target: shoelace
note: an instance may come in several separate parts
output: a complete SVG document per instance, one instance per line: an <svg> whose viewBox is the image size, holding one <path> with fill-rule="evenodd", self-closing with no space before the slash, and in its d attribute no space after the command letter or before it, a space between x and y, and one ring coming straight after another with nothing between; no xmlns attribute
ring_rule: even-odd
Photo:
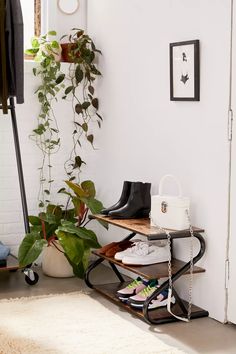
<svg viewBox="0 0 236 354"><path fill-rule="evenodd" d="M149 250L149 245L145 242L139 241L141 242L135 242L135 244L129 249L131 253L137 253L135 254L139 255L143 256L148 254Z"/></svg>
<svg viewBox="0 0 236 354"><path fill-rule="evenodd" d="M149 285L143 289L140 293L142 295L146 297L150 296L156 289L156 288L155 286L151 286Z"/></svg>
<svg viewBox="0 0 236 354"><path fill-rule="evenodd" d="M133 288L140 284L142 281L136 279L128 285L127 288Z"/></svg>

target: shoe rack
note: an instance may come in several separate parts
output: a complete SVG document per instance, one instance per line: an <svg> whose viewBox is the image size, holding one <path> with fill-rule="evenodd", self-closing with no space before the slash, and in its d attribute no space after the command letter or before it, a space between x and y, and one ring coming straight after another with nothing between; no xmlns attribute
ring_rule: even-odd
<svg viewBox="0 0 236 354"><path fill-rule="evenodd" d="M170 314L165 307L151 310L148 310L149 303L160 294L164 290L168 289L169 281L167 280L148 298L144 304L143 309L139 309L133 308L119 300L116 296L116 292L130 283L131 279L126 281L118 269L117 266L132 272L147 279L155 279L168 278L168 262L160 263L151 265L141 266L124 265L121 261L117 261L114 257L108 257L96 250L92 252L98 257L88 268L86 272L85 279L86 284L91 288L97 291L118 305L140 318L151 324L160 324L178 320ZM105 222L111 225L125 229L131 232L124 240L130 240L137 234L147 237L147 241L161 240L165 240L167 237L165 233L161 233L158 229L150 225L150 219L116 219L101 215L94 215L90 218ZM118 282L107 284L92 284L90 280L90 273L100 264L106 259L118 278ZM205 241L201 234L204 233L205 230L193 227L194 237L198 240L200 247L198 254L193 259L194 266L193 273L204 273L204 269L195 265L202 257L205 251ZM184 262L178 259L172 258L172 278L173 286L175 281L184 275L189 274L190 270L190 262ZM173 288L173 294L177 302L171 306L172 312L178 316L187 317L188 307L188 303L184 301L178 296L177 291ZM189 229L182 231L171 231L171 249L173 249L175 239L182 239L190 237ZM191 319L208 316L208 312L195 305L192 305Z"/></svg>

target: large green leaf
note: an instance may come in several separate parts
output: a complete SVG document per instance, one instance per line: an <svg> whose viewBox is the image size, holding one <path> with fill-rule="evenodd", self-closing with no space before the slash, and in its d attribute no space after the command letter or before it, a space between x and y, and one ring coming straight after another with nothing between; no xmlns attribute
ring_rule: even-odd
<svg viewBox="0 0 236 354"><path fill-rule="evenodd" d="M42 230L42 224L38 225L36 225L30 226L30 233L36 233L34 232L40 233Z"/></svg>
<svg viewBox="0 0 236 354"><path fill-rule="evenodd" d="M55 231L57 230L59 224L45 224L46 233L46 237L47 239L50 238L50 237L55 235Z"/></svg>
<svg viewBox="0 0 236 354"><path fill-rule="evenodd" d="M62 218L62 213L63 215L61 207L57 205L49 204L47 207L47 214L54 215L55 215L57 221L58 220Z"/></svg>
<svg viewBox="0 0 236 354"><path fill-rule="evenodd" d="M84 190L89 197L94 198L96 194L95 186L93 182L90 180L85 180L87 181L83 181L81 184L82 189Z"/></svg>
<svg viewBox="0 0 236 354"><path fill-rule="evenodd" d="M71 265L73 269L74 275L79 278L84 279L85 273L85 269L82 261L77 265L70 261L70 259L65 255L67 259Z"/></svg>
<svg viewBox="0 0 236 354"><path fill-rule="evenodd" d="M77 265L82 261L84 252L84 245L83 240L82 240L75 235L61 230L57 230L56 233L58 239L66 254L73 264Z"/></svg>
<svg viewBox="0 0 236 354"><path fill-rule="evenodd" d="M39 217L35 216L30 216L28 217L29 219L30 224L34 226L39 225L41 225L41 219Z"/></svg>
<svg viewBox="0 0 236 354"><path fill-rule="evenodd" d="M83 240L85 240L87 245L90 247L97 248L101 247L100 246L97 240L96 234L91 230L87 229L84 227L78 227L68 221L62 221L61 224L63 225L58 227L58 231L60 231L64 232L68 234L73 234L82 239Z"/></svg>
<svg viewBox="0 0 236 354"><path fill-rule="evenodd" d="M72 202L74 206L76 213L77 216L80 212L80 207L83 202L77 197L73 197L72 200Z"/></svg>
<svg viewBox="0 0 236 354"><path fill-rule="evenodd" d="M94 198L81 198L81 199L88 207L92 213L93 214L100 214L101 211L104 207L102 203L96 199ZM98 220L98 221L102 226L108 230L108 226L109 227L107 222L100 220Z"/></svg>
<svg viewBox="0 0 236 354"><path fill-rule="evenodd" d="M27 234L23 240L20 246L18 254L18 258L20 267L24 267L34 262L42 252L43 248L47 243L47 241L43 239L41 239L39 235L37 233L33 233L31 234Z"/></svg>
<svg viewBox="0 0 236 354"><path fill-rule="evenodd" d="M90 249L89 248L87 249L85 248L83 257L81 262L77 265L72 262L71 261L65 253L65 255L67 259L71 265L73 269L74 275L82 279L84 279L86 269L88 268L89 262L89 257L91 253Z"/></svg>
<svg viewBox="0 0 236 354"><path fill-rule="evenodd" d="M70 181L65 181L66 183L69 187L70 188L75 192L75 194L79 196L80 197L88 197L88 195L79 185L74 183Z"/></svg>
<svg viewBox="0 0 236 354"><path fill-rule="evenodd" d="M88 249L85 249L82 261L85 271L88 267L89 263L89 259L91 252L90 248L86 248Z"/></svg>
<svg viewBox="0 0 236 354"><path fill-rule="evenodd" d="M96 199L94 198L81 198L81 199L88 207L92 213L93 214L99 214L103 208L104 208L102 203Z"/></svg>
<svg viewBox="0 0 236 354"><path fill-rule="evenodd" d="M42 220L48 223L49 224L57 224L57 219L55 215L42 212L42 213L39 214L41 220Z"/></svg>
<svg viewBox="0 0 236 354"><path fill-rule="evenodd" d="M74 225L77 221L77 219L75 219L75 209L73 208L71 209L67 209L63 211L63 219L69 221L71 221Z"/></svg>

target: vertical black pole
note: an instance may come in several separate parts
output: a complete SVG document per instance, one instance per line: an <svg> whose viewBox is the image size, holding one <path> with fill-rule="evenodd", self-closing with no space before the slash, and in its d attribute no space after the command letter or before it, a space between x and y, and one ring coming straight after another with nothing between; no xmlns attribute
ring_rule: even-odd
<svg viewBox="0 0 236 354"><path fill-rule="evenodd" d="M21 198L23 213L25 232L29 234L30 230L28 218L28 211L26 197L23 172L19 141L17 124L15 110L14 98L10 96L10 105L12 124L13 132L15 147L16 156L19 181L20 188Z"/></svg>

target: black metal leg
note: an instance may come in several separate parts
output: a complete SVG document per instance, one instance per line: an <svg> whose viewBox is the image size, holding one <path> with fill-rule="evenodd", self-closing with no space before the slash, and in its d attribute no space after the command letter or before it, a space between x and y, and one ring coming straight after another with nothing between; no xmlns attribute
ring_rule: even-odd
<svg viewBox="0 0 236 354"><path fill-rule="evenodd" d="M106 259L103 258L98 258L98 260L94 261L87 269L85 275L85 282L89 288L94 288L94 286L90 281L89 276L91 271L95 268ZM121 282L125 282L125 280L122 276L120 272L118 270L116 266L111 262L109 262L110 265L113 270L120 281ZM137 234L134 232L132 232L121 241L128 240L129 240L135 236Z"/></svg>
<svg viewBox="0 0 236 354"><path fill-rule="evenodd" d="M90 281L89 276L91 271L95 268L101 263L105 260L103 258L99 258L89 266L86 271L85 275L85 279L84 279L87 286L91 288L94 288L93 284Z"/></svg>
<svg viewBox="0 0 236 354"><path fill-rule="evenodd" d="M123 239L122 240L121 242L128 240L129 240L135 236L136 234L137 233L133 232L127 236Z"/></svg>
<svg viewBox="0 0 236 354"><path fill-rule="evenodd" d="M156 319L156 320L150 318L149 314L148 307L152 300L156 298L161 292L168 289L169 285L169 280L166 280L146 301L144 304L143 309L143 313L145 318L148 323L156 324L160 323L160 320ZM195 236L198 240L200 244L200 249L198 253L193 259L193 265L201 259L205 252L205 242L202 236L203 235L197 234L199 233L194 233L194 238ZM188 262L180 269L174 274L172 276L172 281L173 283L190 269L191 265L190 266L190 262Z"/></svg>
<svg viewBox="0 0 236 354"><path fill-rule="evenodd" d="M10 96L10 105L12 124L13 132L15 147L16 157L18 172L20 189L23 214L24 222L25 232L29 234L30 230L28 218L28 213L27 202L26 197L24 180L22 164L20 148L18 132L16 117L15 111L14 98Z"/></svg>
<svg viewBox="0 0 236 354"><path fill-rule="evenodd" d="M109 262L110 265L113 270L117 276L120 281L121 282L125 282L125 280L121 274L118 270L116 266L111 262Z"/></svg>
<svg viewBox="0 0 236 354"><path fill-rule="evenodd" d="M187 315L188 313L188 311L185 305L182 300L179 296L175 289L173 287L172 289L172 293L174 296L176 300L176 301L180 307L184 315Z"/></svg>

